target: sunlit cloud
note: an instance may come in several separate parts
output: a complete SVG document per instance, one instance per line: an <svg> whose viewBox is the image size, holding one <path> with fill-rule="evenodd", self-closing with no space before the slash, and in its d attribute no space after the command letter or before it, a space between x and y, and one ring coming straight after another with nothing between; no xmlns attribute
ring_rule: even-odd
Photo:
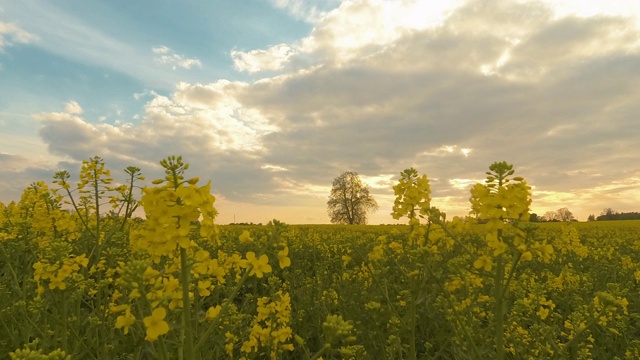
<svg viewBox="0 0 640 360"><path fill-rule="evenodd" d="M307 0L269 0L275 7L287 10L290 15L297 19L306 21L311 23L315 22L324 15L326 11L318 7L318 4L314 4ZM330 8L335 4L340 2L340 0L324 0L321 4Z"/></svg>
<svg viewBox="0 0 640 360"><path fill-rule="evenodd" d="M266 50L252 50L247 52L234 50L231 53L235 68L239 71L245 71L251 73L263 71L274 71L282 69L284 65L294 53L294 50L286 44L280 44L271 47Z"/></svg>
<svg viewBox="0 0 640 360"><path fill-rule="evenodd" d="M81 106L75 101L71 101L65 105L64 108L64 112L68 114L82 114L83 110Z"/></svg>
<svg viewBox="0 0 640 360"><path fill-rule="evenodd" d="M390 189L397 181L397 175L393 174L385 174L374 176L368 176L359 174L359 178L367 185L373 189Z"/></svg>
<svg viewBox="0 0 640 360"><path fill-rule="evenodd" d="M448 181L449 183L454 189L463 190L467 189L478 183L484 183L484 179L449 179Z"/></svg>
<svg viewBox="0 0 640 360"><path fill-rule="evenodd" d="M273 179L279 186L278 191L289 194L298 195L303 195L312 197L317 198L328 198L331 190L331 185L320 185L312 183L296 180L290 177L277 177Z"/></svg>
<svg viewBox="0 0 640 360"><path fill-rule="evenodd" d="M26 31L16 24L0 21L0 52L6 47L11 46L17 43L20 44L28 44L38 40L37 36Z"/></svg>
<svg viewBox="0 0 640 360"><path fill-rule="evenodd" d="M462 155L466 158L473 150L469 148L460 148L456 145L443 145L438 148L431 150L425 151L418 154L420 156L425 156L440 157L458 155Z"/></svg>
<svg viewBox="0 0 640 360"><path fill-rule="evenodd" d="M264 164L266 165L261 166L261 170L262 169L268 170L276 172L281 171L287 171L288 169L284 167L276 165L268 164Z"/></svg>
<svg viewBox="0 0 640 360"><path fill-rule="evenodd" d="M176 53L171 49L165 46L160 46L156 47L153 47L152 50L155 55L154 60L158 63L171 66L174 71L179 67L185 69L190 69L193 67L202 67L202 64L200 60L193 58L188 58L182 55Z"/></svg>

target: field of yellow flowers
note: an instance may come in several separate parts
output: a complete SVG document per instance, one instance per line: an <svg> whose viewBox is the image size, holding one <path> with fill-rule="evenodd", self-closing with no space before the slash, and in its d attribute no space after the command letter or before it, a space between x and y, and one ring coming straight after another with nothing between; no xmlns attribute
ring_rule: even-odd
<svg viewBox="0 0 640 360"><path fill-rule="evenodd" d="M406 220L407 226L291 226L273 219L267 226L215 226L215 201L208 184L187 175L188 164L173 156L161 161L167 175L140 189L141 169L129 166L117 183L100 157L84 161L78 182L72 183L68 171L57 172L52 183L37 182L26 188L20 201L0 205L0 355L14 359L561 359L640 359L640 221L529 224L530 188L508 163L492 163L485 182L470 190L470 217L448 219L444 213L431 206L429 179L413 169L404 170L394 190L396 197L391 216ZM132 217L139 206L144 210L145 220Z"/></svg>

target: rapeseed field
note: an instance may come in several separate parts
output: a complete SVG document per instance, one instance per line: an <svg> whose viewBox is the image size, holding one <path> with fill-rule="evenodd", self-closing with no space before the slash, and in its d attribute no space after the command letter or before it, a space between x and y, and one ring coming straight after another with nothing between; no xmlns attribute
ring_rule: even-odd
<svg viewBox="0 0 640 360"><path fill-rule="evenodd" d="M118 186L100 157L84 161L79 181L72 183L68 172L58 172L51 184L39 182L28 185L19 201L0 205L0 353L13 359L612 359L640 359L640 221L573 223L529 223L531 189L507 162L491 164L486 181L471 188L469 217L449 219L442 210L432 207L429 179L412 168L404 171L394 190L396 198L391 214L405 225L287 225L275 219L265 226L215 226L216 209L210 182L187 176L188 166L179 156L161 161L166 176L140 189L144 177L137 167L126 168L124 181ZM144 209L145 220L133 216L138 208Z"/></svg>

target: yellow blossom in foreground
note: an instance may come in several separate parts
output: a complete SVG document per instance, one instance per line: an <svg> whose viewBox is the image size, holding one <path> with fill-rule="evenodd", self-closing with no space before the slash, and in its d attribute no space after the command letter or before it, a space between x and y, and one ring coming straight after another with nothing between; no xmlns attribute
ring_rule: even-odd
<svg viewBox="0 0 640 360"><path fill-rule="evenodd" d="M285 246L283 250L279 251L277 257L278 255L279 265L282 270L283 269L291 265L291 260L288 256L289 251L288 246Z"/></svg>
<svg viewBox="0 0 640 360"><path fill-rule="evenodd" d="M124 315L121 315L117 317L115 327L117 329L124 328L124 334L128 334L129 328L129 327L135 323L135 317L131 312L129 307L127 307L127 308Z"/></svg>
<svg viewBox="0 0 640 360"><path fill-rule="evenodd" d="M482 268L486 271L491 271L492 267L492 263L491 259L487 256L486 255L482 255L481 257L474 262L474 267L478 269Z"/></svg>
<svg viewBox="0 0 640 360"><path fill-rule="evenodd" d="M250 267L250 271L249 275L254 275L259 278L262 278L264 275L264 273L270 273L272 270L271 266L268 263L268 259L267 255L261 255L260 258L256 258L255 252L247 252L246 257L247 262Z"/></svg>
<svg viewBox="0 0 640 360"><path fill-rule="evenodd" d="M373 250L369 253L368 258L373 261L381 259L384 254L383 248L382 245L378 245L373 248Z"/></svg>
<svg viewBox="0 0 640 360"><path fill-rule="evenodd" d="M248 243L252 241L249 231L246 230L245 229L239 237L239 241L242 243Z"/></svg>
<svg viewBox="0 0 640 360"><path fill-rule="evenodd" d="M206 312L205 317L206 320L211 321L218 317L222 309L223 308L219 305L218 305L214 307L210 307Z"/></svg>
<svg viewBox="0 0 640 360"><path fill-rule="evenodd" d="M539 315L542 320L543 318L543 320L547 318L549 314L549 309L544 307L540 307L539 312L538 310L537 315Z"/></svg>
<svg viewBox="0 0 640 360"><path fill-rule="evenodd" d="M156 341L160 335L168 333L169 329L169 325L164 319L166 316L166 308L160 307L153 311L151 316L145 317L143 321L146 328L146 335L145 340L150 341Z"/></svg>

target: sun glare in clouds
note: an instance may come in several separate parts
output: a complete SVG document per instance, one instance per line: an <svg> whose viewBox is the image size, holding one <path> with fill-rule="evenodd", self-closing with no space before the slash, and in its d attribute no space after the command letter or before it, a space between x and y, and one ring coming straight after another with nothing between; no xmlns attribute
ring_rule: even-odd
<svg viewBox="0 0 640 360"><path fill-rule="evenodd" d="M442 24L450 12L460 5L464 1L431 1L413 0L409 1L343 1L340 7L326 13L317 20L315 30L297 45L297 51L304 53L326 52L328 46L334 54L333 61L337 64L344 64L363 55L360 51L377 45L381 50L409 32L422 30ZM254 62L247 56L244 63ZM246 53L242 55L253 55Z"/></svg>
<svg viewBox="0 0 640 360"><path fill-rule="evenodd" d="M266 164L262 166L261 165L261 169L273 171L288 171L288 169L284 167L279 166L270 164Z"/></svg>
<svg viewBox="0 0 640 360"><path fill-rule="evenodd" d="M455 179L449 179L449 184L455 189L461 190L465 190L469 188L478 183L483 183L485 179L459 179L453 178Z"/></svg>
<svg viewBox="0 0 640 360"><path fill-rule="evenodd" d="M635 0L545 0L544 2L552 6L556 13L556 17L563 17L569 15L574 15L582 17L588 17L600 15L629 16L633 16L640 17L640 2Z"/></svg>
<svg viewBox="0 0 640 360"><path fill-rule="evenodd" d="M425 151L417 155L424 156L430 157L428 156L440 157L456 155L462 155L466 158L473 150L469 148L459 148L458 145L443 145L438 148L430 150Z"/></svg>
<svg viewBox="0 0 640 360"><path fill-rule="evenodd" d="M396 175L392 174L382 174L384 175L371 176L359 175L360 178L365 184L374 189L388 189L395 184L394 183Z"/></svg>

